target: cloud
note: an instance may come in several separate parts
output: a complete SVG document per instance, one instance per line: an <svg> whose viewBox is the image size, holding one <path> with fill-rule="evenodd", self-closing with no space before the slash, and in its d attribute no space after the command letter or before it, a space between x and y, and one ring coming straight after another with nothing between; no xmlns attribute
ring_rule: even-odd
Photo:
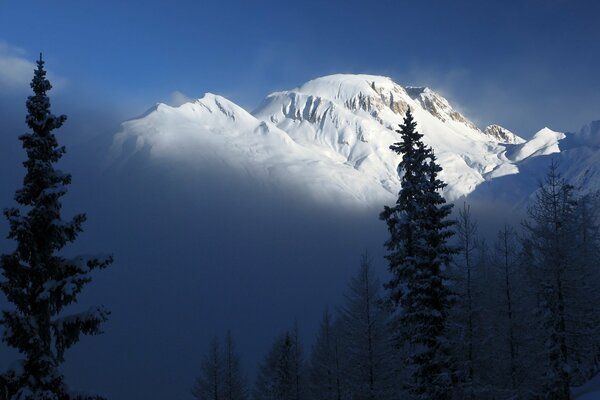
<svg viewBox="0 0 600 400"><path fill-rule="evenodd" d="M32 78L34 69L37 68L34 61L37 57L30 57L24 49L14 46L0 40L0 91L7 93L20 93L29 91L30 87L29 84ZM48 78L51 82L54 90L60 90L66 86L67 80L63 77L56 75L52 70L48 70Z"/></svg>
<svg viewBox="0 0 600 400"><path fill-rule="evenodd" d="M193 101L194 100L190 97L179 91L175 91L170 94L170 98L169 99L168 104L174 107L178 107L186 103Z"/></svg>
<svg viewBox="0 0 600 400"><path fill-rule="evenodd" d="M16 90L29 87L28 85L35 67L34 63L28 60L24 57L25 53L23 49L8 45L7 43L0 41L0 89L5 90Z"/></svg>

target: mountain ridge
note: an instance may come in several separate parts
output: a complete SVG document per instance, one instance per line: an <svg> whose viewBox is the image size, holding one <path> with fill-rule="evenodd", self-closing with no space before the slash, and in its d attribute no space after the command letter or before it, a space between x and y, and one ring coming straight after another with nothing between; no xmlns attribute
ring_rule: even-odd
<svg viewBox="0 0 600 400"><path fill-rule="evenodd" d="M202 164L203 160L213 159L226 166L240 171L264 183L305 192L313 199L346 203L362 206L388 202L395 197L400 183L396 169L400 158L388 149L398 139L397 130L408 108L412 110L425 142L434 149L443 168L442 177L448 184L444 194L450 201L469 195L481 184L503 176L518 174L520 165L527 160L562 152L558 143L565 139L565 134L544 128L527 141L499 125L493 125L482 130L459 112L443 97L427 87L403 87L385 76L337 74L311 80L294 89L271 93L251 113L223 97L209 93L197 100L175 107L159 104L140 117L125 122L115 136L111 150L113 160L126 161L132 154L144 150L155 161L167 159L192 165Z"/></svg>

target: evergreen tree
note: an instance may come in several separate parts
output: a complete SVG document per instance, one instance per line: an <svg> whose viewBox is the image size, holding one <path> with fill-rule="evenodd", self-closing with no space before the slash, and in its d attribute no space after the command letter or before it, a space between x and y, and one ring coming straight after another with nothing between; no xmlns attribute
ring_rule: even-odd
<svg viewBox="0 0 600 400"><path fill-rule="evenodd" d="M31 84L34 94L28 98L26 122L31 131L19 137L27 154L27 160L23 163L27 170L23 183L23 187L16 192L15 199L20 207L4 210L10 226L8 238L16 241L16 251L0 257L0 270L4 279L0 284L0 288L15 309L3 310L1 323L4 327L3 341L24 355L24 359L0 377L0 399L33 399L91 399L96 397L70 393L58 366L64 361L64 352L77 343L82 335L95 335L101 333L101 325L108 317L109 312L101 307L94 307L85 312L64 316L64 308L75 303L84 286L91 281L90 272L107 267L112 261L111 257L101 258L81 256L70 259L65 258L58 253L69 243L73 242L81 231L86 218L84 214L76 215L71 221L64 221L61 216L61 197L65 195L72 176L54 168L65 152L65 148L58 145L53 131L63 125L67 116L54 116L50 110L50 101L47 95L52 86L47 78L41 54Z"/></svg>
<svg viewBox="0 0 600 400"><path fill-rule="evenodd" d="M385 207L379 218L386 221L390 236L386 244L389 267L392 277L386 286L389 290L392 303L399 308L394 326L402 342L407 343L409 348L407 363L412 372L411 392L419 399L429 399L444 400L449 398L454 374L450 354L447 332L448 312L451 305L450 292L445 281L444 271L455 251L447 242L453 234L451 227L453 222L448 219L452 206L447 204L439 192L447 185L437 177L441 170L432 151L423 144L421 135L416 129L416 124L409 109L399 131L402 141L389 147L403 157L397 169L401 175L401 188L395 207Z"/></svg>
<svg viewBox="0 0 600 400"><path fill-rule="evenodd" d="M224 354L222 358L224 364L222 370L223 375L222 382L223 389L221 398L224 400L246 400L248 396L246 383L242 371L240 363L240 359L235 349L233 338L230 331L228 331L226 336Z"/></svg>
<svg viewBox="0 0 600 400"><path fill-rule="evenodd" d="M345 370L344 375L348 382L348 388L351 399L362 400L382 400L395 398L394 365L394 352L389 325L390 314L383 306L380 296L380 282L375 276L369 257L366 253L362 257L358 273L350 282L348 292L345 297L345 304L342 308L340 316Z"/></svg>
<svg viewBox="0 0 600 400"><path fill-rule="evenodd" d="M293 341L291 336L288 332L277 338L260 369L255 388L254 397L255 400L293 400L295 396L294 357Z"/></svg>
<svg viewBox="0 0 600 400"><path fill-rule="evenodd" d="M346 392L344 389L344 375L340 358L340 347L339 330L334 321L328 309L327 308L324 312L311 356L310 376L312 400L340 400L346 397Z"/></svg>
<svg viewBox="0 0 600 400"><path fill-rule="evenodd" d="M224 399L223 393L223 379L225 370L222 357L220 353L218 340L216 337L211 341L209 350L204 359L201 366L201 375L196 379L196 383L192 391L192 395L199 400L217 400ZM234 350L227 348L226 353L232 352ZM232 395L233 389L232 385L229 388ZM232 372L232 369L226 372ZM227 361L233 362L231 359Z"/></svg>

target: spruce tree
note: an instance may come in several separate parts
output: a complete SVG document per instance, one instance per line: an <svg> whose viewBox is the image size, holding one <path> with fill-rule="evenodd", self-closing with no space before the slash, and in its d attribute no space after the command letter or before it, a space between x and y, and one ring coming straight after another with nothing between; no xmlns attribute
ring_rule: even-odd
<svg viewBox="0 0 600 400"><path fill-rule="evenodd" d="M448 314L451 303L451 294L447 286L444 271L456 250L447 243L453 232L451 228L453 222L448 219L452 206L447 204L439 192L447 185L437 177L441 170L431 149L425 146L409 109L400 128L401 141L389 147L403 157L397 168L401 176L401 189L394 207L385 207L379 218L386 221L390 236L385 245L388 251L387 258L392 277L386 286L389 290L392 303L398 308L393 328L398 332L399 346L408 347L407 365L412 374L412 382L408 383L412 393L419 399L445 400L449 398L454 374L451 359L447 331Z"/></svg>
<svg viewBox="0 0 600 400"><path fill-rule="evenodd" d="M16 242L16 248L12 253L2 255L0 259L0 270L3 277L0 287L7 299L15 307L2 311L1 323L4 328L3 341L20 352L25 358L0 377L0 399L38 399L55 400L99 398L70 392L59 369L66 351L80 340L81 335L95 335L101 333L101 325L108 317L108 311L101 307L92 307L88 311L64 316L64 308L77 302L78 296L85 285L91 281L90 272L107 267L112 261L111 257L101 258L82 256L68 259L60 255L60 251L77 237L86 218L84 214L78 214L68 222L61 218L61 199L67 192L67 187L71 182L71 176L53 167L65 153L65 148L59 145L53 131L61 127L66 119L66 115L56 116L50 112L50 102L47 93L52 87L47 79L41 54L31 84L34 94L28 98L26 123L31 130L19 137L27 154L27 159L24 163L26 170L22 188L16 191L15 199L19 206L3 211L10 225L8 237Z"/></svg>

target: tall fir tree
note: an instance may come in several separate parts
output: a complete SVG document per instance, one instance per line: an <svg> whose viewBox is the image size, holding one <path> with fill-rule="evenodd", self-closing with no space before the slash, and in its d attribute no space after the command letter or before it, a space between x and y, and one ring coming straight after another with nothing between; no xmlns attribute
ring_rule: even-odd
<svg viewBox="0 0 600 400"><path fill-rule="evenodd" d="M453 233L452 228L453 222L448 219L452 206L447 204L439 192L447 185L437 177L441 170L431 149L426 147L422 141L422 135L418 132L411 112L409 109L400 128L401 141L389 147L403 157L397 168L401 176L401 189L394 207L385 207L379 218L386 221L390 236L385 245L389 253L386 257L392 277L386 286L389 290L392 303L397 306L397 316L394 325L402 344L408 348L407 365L411 370L413 380L409 384L411 392L419 399L445 400L449 398L454 374L447 334L448 313L451 305L451 294L447 286L444 271L456 250L447 243Z"/></svg>
<svg viewBox="0 0 600 400"><path fill-rule="evenodd" d="M71 176L53 167L65 153L65 148L59 145L53 131L61 127L66 119L66 115L56 116L50 112L50 101L47 93L52 87L47 79L41 54L31 84L34 94L28 97L26 122L31 131L19 137L28 157L24 164L26 171L22 188L16 192L15 199L19 207L6 209L4 213L10 225L8 238L17 242L15 251L0 257L0 270L4 279L0 283L0 288L14 308L2 311L3 341L20 352L25 358L0 377L0 399L44 399L48 400L85 399L96 399L100 397L71 393L58 368L64 360L65 351L77 343L82 335L95 335L101 333L101 324L108 319L108 311L101 307L92 307L88 311L64 316L64 308L77 302L78 296L85 285L91 281L91 271L108 267L112 261L111 257L101 258L82 256L68 259L60 255L60 251L68 244L76 239L86 218L84 214L79 214L69 221L64 221L61 216L61 199L67 192L67 187L71 182Z"/></svg>

